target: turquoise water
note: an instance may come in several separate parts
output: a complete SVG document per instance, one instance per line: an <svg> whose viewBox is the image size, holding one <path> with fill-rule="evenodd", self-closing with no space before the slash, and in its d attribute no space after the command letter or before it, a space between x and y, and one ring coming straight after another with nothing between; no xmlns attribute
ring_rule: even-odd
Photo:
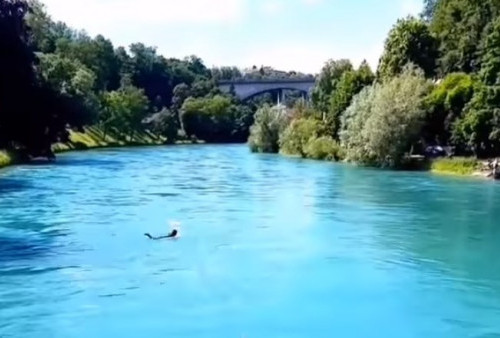
<svg viewBox="0 0 500 338"><path fill-rule="evenodd" d="M5 170L0 177L0 338L10 337L238 337L500 337L500 186L489 182L438 177L423 173L386 172L320 162L250 154L245 146L181 146L174 147L82 152L63 155L55 165L22 166ZM169 231L168 220L182 221L179 241L148 241L142 233L164 234Z"/></svg>

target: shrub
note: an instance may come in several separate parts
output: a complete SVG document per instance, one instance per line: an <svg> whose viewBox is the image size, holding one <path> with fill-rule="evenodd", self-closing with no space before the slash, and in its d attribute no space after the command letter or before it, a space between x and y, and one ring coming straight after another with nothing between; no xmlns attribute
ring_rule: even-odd
<svg viewBox="0 0 500 338"><path fill-rule="evenodd" d="M299 155L305 158L305 147L310 140L321 136L324 132L324 127L321 121L310 118L300 118L292 121L291 123L280 136L279 143L281 152L290 155Z"/></svg>
<svg viewBox="0 0 500 338"><path fill-rule="evenodd" d="M346 148L348 159L365 164L387 167L398 167L403 163L406 154L417 139L421 132L425 116L424 99L432 87L420 71L410 68L406 68L403 74L383 84L372 87L363 91L358 96L344 114L341 135L342 144Z"/></svg>
<svg viewBox="0 0 500 338"><path fill-rule="evenodd" d="M332 137L328 136L322 136L318 138L311 138L308 142L304 149L305 155L308 158L319 160L341 160L343 157L342 150L339 145Z"/></svg>
<svg viewBox="0 0 500 338"><path fill-rule="evenodd" d="M277 153L279 150L279 139L281 134L288 124L288 118L285 110L278 107L271 107L266 105L257 111L255 117L255 121L253 125L250 129L250 136L248 142L250 148L252 152L273 153Z"/></svg>

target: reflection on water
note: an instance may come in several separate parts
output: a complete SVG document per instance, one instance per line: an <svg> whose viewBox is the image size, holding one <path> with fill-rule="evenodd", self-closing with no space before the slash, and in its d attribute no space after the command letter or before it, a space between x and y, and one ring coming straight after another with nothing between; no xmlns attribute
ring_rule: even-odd
<svg viewBox="0 0 500 338"><path fill-rule="evenodd" d="M486 182L433 177L423 173L390 172L265 155L251 155L244 146L183 146L175 147L96 151L63 155L57 164L15 167L0 175L0 337L423 337L500 337L500 264L498 259L500 238L500 186ZM147 241L142 233L164 234L169 230L168 220L181 220L183 237L177 241Z"/></svg>

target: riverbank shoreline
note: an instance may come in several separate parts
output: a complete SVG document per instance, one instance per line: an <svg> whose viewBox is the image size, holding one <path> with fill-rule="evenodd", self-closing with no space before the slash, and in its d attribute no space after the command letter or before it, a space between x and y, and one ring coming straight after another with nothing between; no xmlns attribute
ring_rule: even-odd
<svg viewBox="0 0 500 338"><path fill-rule="evenodd" d="M86 127L82 132L74 131L70 131L70 141L66 143L60 143L52 145L52 149L56 154L77 151L83 151L97 149L133 147L158 146L166 145L164 138L148 132L137 133L126 141L118 139L110 135L104 137L104 133L97 127ZM425 166L410 170L415 171L426 171L434 175L462 177L470 177L491 180L491 171L487 166L488 161L483 161L470 157L458 157L456 158L443 158L431 160L426 162ZM16 154L5 150L0 150L0 169L23 163ZM172 145L204 144L204 142L198 141L189 141L178 141Z"/></svg>
<svg viewBox="0 0 500 338"><path fill-rule="evenodd" d="M105 134L99 127L86 127L81 131L70 130L69 142L63 143L57 143L52 146L53 152L57 154L75 151L83 151L97 149L132 147L157 146L166 145L165 138L147 131L137 132L133 135L125 140L117 137L112 134ZM0 150L0 169L23 163L16 154L5 150ZM203 142L186 140L187 141L177 141L172 145L193 144L203 144Z"/></svg>
<svg viewBox="0 0 500 338"><path fill-rule="evenodd" d="M452 176L473 177L490 180L494 180L494 176L489 164L495 159L483 160L471 157L459 157L455 158L442 158L431 161L429 171L434 174Z"/></svg>

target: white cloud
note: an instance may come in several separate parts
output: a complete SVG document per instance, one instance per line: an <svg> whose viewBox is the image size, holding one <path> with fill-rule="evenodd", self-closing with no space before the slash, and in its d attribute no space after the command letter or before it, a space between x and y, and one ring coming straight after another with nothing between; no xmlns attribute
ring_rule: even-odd
<svg viewBox="0 0 500 338"><path fill-rule="evenodd" d="M55 19L64 21L74 28L84 28L93 33L105 33L106 28L129 24L127 25L160 24L164 25L177 24L228 24L238 22L245 15L246 0L144 0L140 1L132 0L43 0L47 7L48 11Z"/></svg>

